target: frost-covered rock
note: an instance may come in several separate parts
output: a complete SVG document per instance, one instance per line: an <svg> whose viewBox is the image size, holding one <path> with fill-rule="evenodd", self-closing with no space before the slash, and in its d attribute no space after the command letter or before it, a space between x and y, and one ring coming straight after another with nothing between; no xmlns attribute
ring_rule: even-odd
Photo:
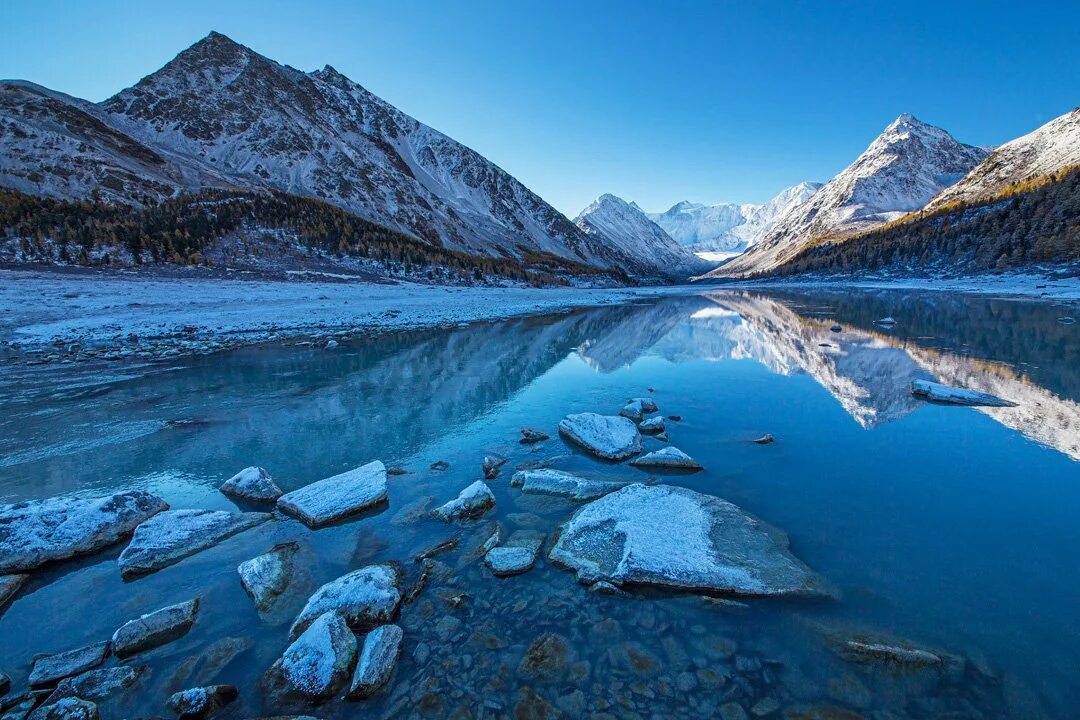
<svg viewBox="0 0 1080 720"><path fill-rule="evenodd" d="M666 431L666 424L665 419L661 416L658 416L642 420L638 425L639 431L644 434L658 434Z"/></svg>
<svg viewBox="0 0 1080 720"><path fill-rule="evenodd" d="M594 499L624 487L628 482L593 480L562 471L550 469L540 469L515 472L511 480L511 486L520 487L523 493L549 495L568 498L577 501L585 501Z"/></svg>
<svg viewBox="0 0 1080 720"><path fill-rule="evenodd" d="M520 432L522 436L519 442L522 444L534 444L549 439L549 435L540 431L528 428L522 428Z"/></svg>
<svg viewBox="0 0 1080 720"><path fill-rule="evenodd" d="M478 480L460 492L456 498L431 511L431 515L439 520L450 521L465 519L476 519L495 506L495 497L485 482Z"/></svg>
<svg viewBox="0 0 1080 720"><path fill-rule="evenodd" d="M47 705L63 699L74 697L94 701L104 700L121 691L132 687L146 668L126 666L118 666L87 671L79 675L61 680L55 689L45 702Z"/></svg>
<svg viewBox="0 0 1080 720"><path fill-rule="evenodd" d="M381 461L374 461L344 473L321 480L286 494L278 499L277 506L284 512L298 518L310 527L320 527L360 512L384 501L387 496L386 468Z"/></svg>
<svg viewBox="0 0 1080 720"><path fill-rule="evenodd" d="M757 596L770 595L815 595L823 592L815 574L790 553L785 535L723 499L674 486L633 484L583 506L563 526L549 557L553 562L576 572L582 582L606 581L616 585L641 584Z"/></svg>
<svg viewBox="0 0 1080 720"><path fill-rule="evenodd" d="M237 699L239 694L237 687L230 685L215 685L211 686L192 688L178 692L169 697L167 704L177 715L179 720L203 720L209 717L225 706Z"/></svg>
<svg viewBox="0 0 1080 720"><path fill-rule="evenodd" d="M645 412L640 401L635 399L627 402L627 403L620 411L620 416L627 418L636 423L638 423L643 419Z"/></svg>
<svg viewBox="0 0 1080 720"><path fill-rule="evenodd" d="M403 634L402 629L396 625L383 625L372 630L366 637L352 679L349 694L349 698L360 699L367 698L388 682L400 653Z"/></svg>
<svg viewBox="0 0 1080 720"><path fill-rule="evenodd" d="M281 676L293 689L305 696L318 699L331 696L347 682L356 657L357 645L355 636L342 616L332 610L317 616L304 631L286 650L280 662Z"/></svg>
<svg viewBox="0 0 1080 720"><path fill-rule="evenodd" d="M518 530L509 537L505 544L489 549L484 558L485 563L495 576L501 577L516 575L526 572L533 567L546 538L545 533L531 530Z"/></svg>
<svg viewBox="0 0 1080 720"><path fill-rule="evenodd" d="M292 625L290 636L295 638L317 617L329 611L337 611L350 626L362 629L386 623L391 620L401 601L398 573L392 565L370 565L349 573L324 585L313 594Z"/></svg>
<svg viewBox="0 0 1080 720"><path fill-rule="evenodd" d="M96 703L75 697L68 697L53 703L44 705L30 714L28 720L98 720L99 714Z"/></svg>
<svg viewBox="0 0 1080 720"><path fill-rule="evenodd" d="M277 545L269 552L241 563L237 569L243 587L253 601L260 612L266 612L271 608L276 600L286 589L291 579L294 567L294 557L300 546L295 541Z"/></svg>
<svg viewBox="0 0 1080 720"><path fill-rule="evenodd" d="M634 459L629 463L635 467L668 469L697 470L702 469L702 465L682 451L675 447L669 446Z"/></svg>
<svg viewBox="0 0 1080 720"><path fill-rule="evenodd" d="M203 510L169 510L156 515L137 527L130 543L121 554L117 561L122 577L127 578L156 571L212 546L231 536L271 519L272 515L265 513L249 513Z"/></svg>
<svg viewBox="0 0 1080 720"><path fill-rule="evenodd" d="M482 463L482 471L485 479L491 480L497 477L502 466L507 462L506 458L495 456L484 456Z"/></svg>
<svg viewBox="0 0 1080 720"><path fill-rule="evenodd" d="M86 499L59 497L0 506L0 574L23 572L47 563L94 552L118 541L151 516L168 508L163 499L142 491L131 491L104 497Z"/></svg>
<svg viewBox="0 0 1080 720"><path fill-rule="evenodd" d="M23 574L8 575L0 576L0 612L2 612L8 602L21 588L29 578L29 575Z"/></svg>
<svg viewBox="0 0 1080 720"><path fill-rule="evenodd" d="M936 403L969 406L1014 407L1014 403L992 395L924 380L914 380L912 384L912 392L915 396L923 398Z"/></svg>
<svg viewBox="0 0 1080 720"><path fill-rule="evenodd" d="M641 437L634 422L625 417L605 416L594 413L580 413L566 416L559 424L560 433L590 452L605 459L620 460L633 456L641 451Z"/></svg>
<svg viewBox="0 0 1080 720"><path fill-rule="evenodd" d="M274 502L283 494L266 470L260 467L251 466L242 470L222 484L219 489L224 494L246 500L260 502Z"/></svg>
<svg viewBox="0 0 1080 720"><path fill-rule="evenodd" d="M37 658L34 662L29 677L29 684L33 687L49 684L66 677L79 674L100 665L108 654L109 648L109 642L101 642L73 650Z"/></svg>
<svg viewBox="0 0 1080 720"><path fill-rule="evenodd" d="M127 656L171 642L187 634L197 617L201 601L197 598L170 606L141 616L122 625L114 634L112 638L113 652L119 656Z"/></svg>

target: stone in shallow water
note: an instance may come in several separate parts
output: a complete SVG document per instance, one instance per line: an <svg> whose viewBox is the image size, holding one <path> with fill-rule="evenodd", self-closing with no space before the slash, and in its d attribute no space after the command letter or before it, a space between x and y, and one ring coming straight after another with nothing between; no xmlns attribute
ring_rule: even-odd
<svg viewBox="0 0 1080 720"><path fill-rule="evenodd" d="M943 662L942 656L921 648L883 642L852 640L847 640L840 646L841 654L850 661L869 663L876 662L915 666L938 665Z"/></svg>
<svg viewBox="0 0 1080 720"><path fill-rule="evenodd" d="M485 563L496 577L502 577L516 575L526 572L533 567L546 538L545 533L529 530L519 530L510 535L505 544L489 549L484 558Z"/></svg>
<svg viewBox="0 0 1080 720"><path fill-rule="evenodd" d="M118 541L151 516L168 508L163 499L142 491L131 491L104 497L87 499L59 497L0 506L0 575L28 571L48 562L66 559L96 551Z"/></svg>
<svg viewBox="0 0 1080 720"><path fill-rule="evenodd" d="M534 444L549 439L549 435L540 431L528 428L522 428L520 431L522 437L519 442L522 444Z"/></svg>
<svg viewBox="0 0 1080 720"><path fill-rule="evenodd" d="M970 406L1015 407L1015 403L992 395L924 380L914 380L912 384L912 395L937 403Z"/></svg>
<svg viewBox="0 0 1080 720"><path fill-rule="evenodd" d="M350 698L361 699L369 697L388 682L400 653L403 633L398 625L385 625L376 628L367 635L353 676L349 693Z"/></svg>
<svg viewBox="0 0 1080 720"><path fill-rule="evenodd" d="M495 456L484 456L482 463L482 471L485 479L491 480L497 477L502 466L507 462L506 458Z"/></svg>
<svg viewBox="0 0 1080 720"><path fill-rule="evenodd" d="M362 629L387 623L393 616L401 602L398 573L391 565L371 565L352 572L324 585L313 594L294 622L290 632L290 637L296 638L317 617L329 611L337 611L350 626Z"/></svg>
<svg viewBox="0 0 1080 720"><path fill-rule="evenodd" d="M125 666L114 667L91 670L76 676L63 679L45 702L51 704L65 698L74 697L95 701L103 700L134 685L145 668Z"/></svg>
<svg viewBox="0 0 1080 720"><path fill-rule="evenodd" d="M629 463L636 467L658 468L665 469L699 470L703 468L699 463L676 447L670 446L634 459Z"/></svg>
<svg viewBox="0 0 1080 720"><path fill-rule="evenodd" d="M277 545L269 552L241 563L237 569L243 587L255 604L258 611L265 612L269 610L277 599L286 589L292 577L294 563L293 559L300 546L295 541Z"/></svg>
<svg viewBox="0 0 1080 720"><path fill-rule="evenodd" d="M229 537L271 519L272 515L265 513L246 513L204 510L169 510L156 515L137 527L130 543L121 554L117 561L122 577L127 578L156 571L212 546Z"/></svg>
<svg viewBox="0 0 1080 720"><path fill-rule="evenodd" d="M167 704L177 715L180 720L203 720L238 698L238 689L231 685L214 685L204 687L192 688L176 693L169 697Z"/></svg>
<svg viewBox="0 0 1080 720"><path fill-rule="evenodd" d="M264 468L252 466L244 469L223 483L219 488L221 492L227 495L247 500L259 502L272 502L277 500L283 493L273 481L268 472Z"/></svg>
<svg viewBox="0 0 1080 720"><path fill-rule="evenodd" d="M41 707L29 715L30 720L98 720L99 715L97 705L93 702L75 697L69 697Z"/></svg>
<svg viewBox="0 0 1080 720"><path fill-rule="evenodd" d="M658 416L642 420L638 425L639 431L645 434L656 434L664 432L666 429L666 424L665 419L661 416Z"/></svg>
<svg viewBox="0 0 1080 720"><path fill-rule="evenodd" d="M605 416L594 413L579 413L566 416L559 424L560 433L593 454L606 459L620 460L633 456L641 451L641 437L634 422L625 417Z"/></svg>
<svg viewBox="0 0 1080 720"><path fill-rule="evenodd" d="M324 698L332 695L347 682L357 651L356 637L343 618L336 612L331 611L319 615L286 650L280 662L281 676L294 690L309 698Z"/></svg>
<svg viewBox="0 0 1080 720"><path fill-rule="evenodd" d="M431 511L431 515L439 520L450 521L464 519L474 519L482 515L495 505L495 498L489 487L483 481L478 480L466 488L453 500Z"/></svg>
<svg viewBox="0 0 1080 720"><path fill-rule="evenodd" d="M591 500L622 488L629 482L592 480L557 470L541 469L516 472L511 480L511 486L520 487L523 493L550 495L581 501Z"/></svg>
<svg viewBox="0 0 1080 720"><path fill-rule="evenodd" d="M109 642L103 642L73 650L38 658L34 663L29 678L29 684L33 687L45 685L63 678L78 674L95 667L103 662L109 650Z"/></svg>
<svg viewBox="0 0 1080 720"><path fill-rule="evenodd" d="M114 652L119 656L129 655L157 647L182 637L189 631L196 619L200 606L199 598L163 608L127 622L114 633L112 640Z"/></svg>
<svg viewBox="0 0 1080 720"><path fill-rule="evenodd" d="M627 418L636 423L640 422L643 418L645 413L639 400L630 400L620 411L619 415L623 417Z"/></svg>
<svg viewBox="0 0 1080 720"><path fill-rule="evenodd" d="M385 467L381 461L374 461L344 473L321 480L286 494L278 499L277 506L284 512L298 518L310 527L317 528L358 513L384 501L387 496L387 481Z"/></svg>
<svg viewBox="0 0 1080 720"><path fill-rule="evenodd" d="M29 578L29 575L21 574L0 576L0 613L8 602L21 588Z"/></svg>
<svg viewBox="0 0 1080 720"><path fill-rule="evenodd" d="M553 562L574 571L582 582L608 581L616 585L643 584L683 589L699 589L752 596L825 594L819 578L789 551L786 535L725 500L676 486L633 484L583 506L562 526L560 535L549 555Z"/></svg>

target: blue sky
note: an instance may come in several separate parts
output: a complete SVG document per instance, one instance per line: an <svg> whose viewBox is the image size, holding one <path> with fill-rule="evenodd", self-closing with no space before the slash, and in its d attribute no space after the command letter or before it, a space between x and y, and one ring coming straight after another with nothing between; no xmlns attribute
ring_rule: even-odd
<svg viewBox="0 0 1080 720"><path fill-rule="evenodd" d="M6 0L0 8L0 77L28 79L77 96L99 101L151 72L213 29L279 61L307 71L330 64L408 113L480 151L571 217L600 193L612 192L654 211L681 200L760 202L799 180L826 180L846 165L895 117L906 110L972 144L1000 143L1080 105L1080 3L916 2L654 2L354 2L331 0L297 3L204 1L158 2Z"/></svg>

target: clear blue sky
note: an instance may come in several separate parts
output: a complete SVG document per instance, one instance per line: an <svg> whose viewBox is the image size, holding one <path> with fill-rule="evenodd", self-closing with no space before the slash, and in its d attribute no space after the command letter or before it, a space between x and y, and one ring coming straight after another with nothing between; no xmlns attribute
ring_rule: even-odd
<svg viewBox="0 0 1080 720"><path fill-rule="evenodd" d="M0 77L27 79L86 99L101 100L153 71L213 29L276 60L307 71L329 64L410 114L480 151L571 217L596 196L609 191L655 211L681 200L758 202L801 180L826 180L850 162L884 126L905 110L974 144L999 144L1080 104L1080 3L820 2L579 2L506 0L495 2L357 2L328 0L299 3L205 1L161 2L6 0L0 7Z"/></svg>

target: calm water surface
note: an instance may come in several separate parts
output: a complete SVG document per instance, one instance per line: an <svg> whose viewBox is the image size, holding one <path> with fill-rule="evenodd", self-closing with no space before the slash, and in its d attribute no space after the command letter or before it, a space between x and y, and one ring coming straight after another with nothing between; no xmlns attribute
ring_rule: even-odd
<svg viewBox="0 0 1080 720"><path fill-rule="evenodd" d="M230 682L242 691L224 718L301 711L321 717L541 716L538 697L569 717L709 717L730 701L766 716L813 717L1076 717L1080 710L1080 326L1056 322L1078 309L1046 303L928 294L859 293L777 294L719 292L559 315L352 341L333 350L267 346L164 365L66 370L0 369L0 501L145 488L161 495L175 508L236 508L215 488L245 465L262 465L286 491L377 458L413 471L390 479L390 505L380 512L315 532L282 517L144 578L122 582L114 562L121 548L42 571L0 616L0 668L23 688L33 655L70 649L107 638L125 620L199 594L203 611L190 635L128 662L149 667L139 686L101 705L103 719L169 714L163 703L170 692L200 684ZM705 464L705 472L659 479L728 499L789 533L793 551L837 588L835 601L750 601L743 607L718 604L694 595L599 596L544 560L525 576L496 580L475 557L492 526L554 530L575 508L566 501L522 495L507 482L515 466L532 461L601 478L650 478L635 468L599 462L562 443L554 428L571 411L617 412L625 399L650 389L663 414L683 417L669 424L670 442ZM430 586L400 613L406 645L391 686L362 704L335 701L316 708L278 705L263 690L262 675L286 648L288 623L318 585L371 562L398 561L409 583L418 572L414 554L457 534L460 548L442 556ZM238 583L235 565L288 539L300 542L299 570L277 611L261 619ZM955 657L947 670L907 670L851 664L835 653L836 639L854 635L909 641ZM498 508L484 519L456 526L413 517L425 503L441 504L479 477L482 455L495 452L510 458L501 477L491 482ZM928 377L993 393L1019 403L1014 409L931 406L910 396L910 381ZM545 632L564 637L569 649L542 678L519 672L525 649ZM553 439L532 447L515 442L522 426L547 430ZM899 321L890 331L872 322L887 314ZM772 446L749 442L767 431L778 439ZM444 473L427 469L439 458L451 463Z"/></svg>

